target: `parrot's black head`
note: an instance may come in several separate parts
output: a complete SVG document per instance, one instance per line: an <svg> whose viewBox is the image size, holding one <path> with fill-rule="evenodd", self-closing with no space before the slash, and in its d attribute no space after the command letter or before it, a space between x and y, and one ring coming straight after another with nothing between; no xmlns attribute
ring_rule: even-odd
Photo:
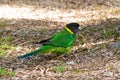
<svg viewBox="0 0 120 80"><path fill-rule="evenodd" d="M67 28L73 32L73 34L75 34L81 29L82 29L78 23L70 23L66 25Z"/></svg>

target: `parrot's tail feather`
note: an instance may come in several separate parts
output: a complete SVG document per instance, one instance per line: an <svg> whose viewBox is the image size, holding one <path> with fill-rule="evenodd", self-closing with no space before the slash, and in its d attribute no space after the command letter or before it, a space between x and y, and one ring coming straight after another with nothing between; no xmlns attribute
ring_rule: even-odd
<svg viewBox="0 0 120 80"><path fill-rule="evenodd" d="M18 57L18 59L27 58L33 55L36 55L40 53L40 49L39 49L37 50L36 50L32 52L26 54Z"/></svg>
<svg viewBox="0 0 120 80"><path fill-rule="evenodd" d="M55 49L55 47L51 46L44 46L39 49L29 53L27 53L24 55L18 57L18 59L26 58L32 56L32 55L36 55L40 53L44 53L52 51L56 50Z"/></svg>

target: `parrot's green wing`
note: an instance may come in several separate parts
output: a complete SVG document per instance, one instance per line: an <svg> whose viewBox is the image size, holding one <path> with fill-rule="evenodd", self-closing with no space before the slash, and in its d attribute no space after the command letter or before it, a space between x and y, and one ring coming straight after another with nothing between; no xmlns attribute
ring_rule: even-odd
<svg viewBox="0 0 120 80"><path fill-rule="evenodd" d="M47 44L57 47L62 47L66 48L73 45L73 44L75 40L75 36L67 31L68 30L63 29L65 30L60 31L62 32L57 33L51 38Z"/></svg>

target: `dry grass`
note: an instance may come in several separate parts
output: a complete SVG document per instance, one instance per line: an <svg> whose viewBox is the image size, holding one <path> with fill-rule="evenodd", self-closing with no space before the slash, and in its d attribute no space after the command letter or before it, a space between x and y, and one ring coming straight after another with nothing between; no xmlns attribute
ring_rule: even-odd
<svg viewBox="0 0 120 80"><path fill-rule="evenodd" d="M71 1L73 0L53 0L49 1L39 0L33 0L35 1L27 0L1 0L0 3L0 53L5 52L5 54L0 56L0 67L4 68L6 71L15 72L16 75L9 75L11 76L4 75L0 75L0 79L7 80L14 80L18 79L23 80L56 80L60 79L65 80L65 79L70 80L118 80L120 79L120 55L113 55L116 51L108 47L111 43L118 41L120 36L120 0L104 0L106 1L101 0L97 1L98 0L80 0L82 1L77 0ZM81 24L85 29L79 33L82 34L82 40L80 35L77 36L77 40L73 48L68 55L63 55L58 57L54 54L49 54L47 55L43 54L36 56L31 57L33 58L21 60L16 59L17 56L36 49L40 47L41 45L34 44L34 42L49 38L49 37L63 28L65 24L70 22L77 22ZM5 47L1 47L2 44Z"/></svg>

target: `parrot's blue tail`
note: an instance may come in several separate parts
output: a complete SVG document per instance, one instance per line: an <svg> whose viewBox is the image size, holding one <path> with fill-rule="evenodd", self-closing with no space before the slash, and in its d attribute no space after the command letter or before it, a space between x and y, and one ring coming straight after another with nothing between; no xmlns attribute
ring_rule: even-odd
<svg viewBox="0 0 120 80"><path fill-rule="evenodd" d="M18 57L18 59L27 58L33 55L36 55L40 53L40 49L34 51L33 52L27 53L23 55Z"/></svg>
<svg viewBox="0 0 120 80"><path fill-rule="evenodd" d="M36 54L42 53L51 52L55 50L56 49L52 46L44 46L39 49L29 53L27 53L23 55L18 57L18 59L27 58L33 55L38 55Z"/></svg>

